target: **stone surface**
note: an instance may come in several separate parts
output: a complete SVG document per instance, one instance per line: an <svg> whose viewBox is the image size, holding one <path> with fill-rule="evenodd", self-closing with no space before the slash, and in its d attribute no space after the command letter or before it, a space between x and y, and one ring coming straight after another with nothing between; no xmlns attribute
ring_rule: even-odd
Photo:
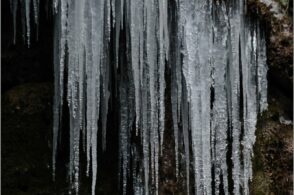
<svg viewBox="0 0 294 195"><path fill-rule="evenodd" d="M269 105L269 109L261 116L257 126L256 134L257 138L254 152L253 165L254 176L251 185L251 190L252 194L293 194L293 171L292 173L293 164L292 160L293 154L293 128L292 124L285 124L281 123L280 117L285 117L290 122L292 120L290 115L286 113L284 107L288 104L283 104L282 98L277 100L272 98Z"/></svg>
<svg viewBox="0 0 294 195"><path fill-rule="evenodd" d="M269 68L269 74L268 76L270 84L277 86L282 89L285 94L292 97L293 79L293 19L292 14L293 4L292 0L248 0L248 14L250 14L254 17L259 17L261 20L266 33L267 41L267 61ZM274 9L273 7L278 7Z"/></svg>
<svg viewBox="0 0 294 195"><path fill-rule="evenodd" d="M248 0L248 12L255 17L260 17L266 31L267 41L267 61L269 68L268 74L269 90L269 109L259 117L256 133L256 143L254 148L253 169L253 179L251 183L251 194L256 194L260 195L267 194L293 194L293 143L293 124L292 120L293 110L293 19L292 14L293 6L292 1L284 0L286 1L264 0Z"/></svg>

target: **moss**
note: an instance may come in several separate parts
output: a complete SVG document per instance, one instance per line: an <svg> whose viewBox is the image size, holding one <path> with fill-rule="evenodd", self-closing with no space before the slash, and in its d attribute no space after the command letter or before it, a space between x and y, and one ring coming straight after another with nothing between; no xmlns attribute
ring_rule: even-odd
<svg viewBox="0 0 294 195"><path fill-rule="evenodd" d="M255 176L252 182L252 185L256 187L251 191L252 194L257 195L266 195L270 194L270 178L262 171L260 171L255 173Z"/></svg>
<svg viewBox="0 0 294 195"><path fill-rule="evenodd" d="M256 142L254 147L253 170L253 179L251 183L251 194L289 194L293 191L292 186L292 164L293 146L292 141L293 137L292 132L292 125L285 125L280 123L279 116L287 114L284 108L287 105L282 104L286 102L281 101L282 97L278 99L271 98L269 102L269 109L259 117L256 133Z"/></svg>

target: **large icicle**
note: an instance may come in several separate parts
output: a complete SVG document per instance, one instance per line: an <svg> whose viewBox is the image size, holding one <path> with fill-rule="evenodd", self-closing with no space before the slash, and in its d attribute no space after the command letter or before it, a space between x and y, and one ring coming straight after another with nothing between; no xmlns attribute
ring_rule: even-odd
<svg viewBox="0 0 294 195"><path fill-rule="evenodd" d="M185 38L186 50L183 68L184 76L187 84L188 96L188 100L190 103L191 131L192 139L192 144L194 160L194 170L196 193L199 194L211 194L211 165L210 142L210 80L211 70L210 65L211 41L211 34L210 29L211 21L210 16L211 7L203 1L197 2L193 6L187 5L187 17L185 27Z"/></svg>
<svg viewBox="0 0 294 195"><path fill-rule="evenodd" d="M220 190L219 188L222 179L225 194L228 194L227 159L226 160L227 150L227 146L228 114L228 100L227 96L226 87L231 88L227 85L230 83L227 79L231 77L230 72L227 76L228 69L227 71L228 44L228 26L226 14L226 7L224 3L217 1L214 10L214 34L213 65L213 80L214 78L213 90L214 94L212 115L213 116L212 121L212 156L214 165L215 189L215 193L219 194Z"/></svg>
<svg viewBox="0 0 294 195"><path fill-rule="evenodd" d="M243 101L244 108L243 106L244 129L244 136L242 140L243 150L243 165L244 163L243 172L243 180L244 194L249 194L249 182L252 178L252 165L251 158L253 154L253 145L255 142L255 130L257 119L257 96L256 92L257 86L256 80L257 60L257 55L256 51L257 47L256 36L256 26L253 24L249 24L249 28L246 29L247 34L245 36L245 50L244 54L246 58L242 61L243 85L243 97L244 103Z"/></svg>
<svg viewBox="0 0 294 195"><path fill-rule="evenodd" d="M229 77L229 86L228 90L229 108L229 119L231 128L232 144L232 157L231 157L233 164L232 174L232 178L234 183L234 194L238 195L240 192L241 181L240 174L241 169L240 158L240 137L241 133L240 114L240 66L241 68L240 59L240 39L241 21L241 17L242 9L241 11L242 1L231 1L231 8L229 8L230 37L229 48L230 46L230 52L229 57L230 67L228 71Z"/></svg>

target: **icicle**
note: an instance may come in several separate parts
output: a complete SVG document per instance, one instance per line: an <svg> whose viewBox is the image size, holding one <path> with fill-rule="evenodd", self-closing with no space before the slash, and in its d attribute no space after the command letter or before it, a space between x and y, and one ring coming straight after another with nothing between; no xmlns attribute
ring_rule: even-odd
<svg viewBox="0 0 294 195"><path fill-rule="evenodd" d="M34 14L34 21L37 26L38 26L38 21L39 7L39 1L37 0L33 0L33 4Z"/></svg>
<svg viewBox="0 0 294 195"><path fill-rule="evenodd" d="M94 69L92 77L93 81L93 86L92 91L95 87L94 99L93 97L94 103L90 106L96 105L93 114L91 141L92 157L92 195L96 194L95 193L96 182L97 172L97 133L98 129L97 125L99 117L100 95L100 69L102 65L100 64L101 60L101 55L103 47L103 37L104 15L104 1L93 1L91 6L93 9L91 10L92 18L92 41L93 63L93 69Z"/></svg>
<svg viewBox="0 0 294 195"><path fill-rule="evenodd" d="M93 93L92 89L93 77L93 58L92 37L92 13L90 12L86 12L86 24L87 22L86 29L86 43L87 47L85 47L85 59L86 57L85 63L86 69L85 67L86 73L86 95L87 93L86 100L86 120L87 118L86 125L86 148L87 164L86 175L89 176L90 162L91 158L90 160L91 154L90 156L91 144L90 142L92 134L91 128L92 130L92 125L91 121L93 106ZM86 8L87 10L91 10L92 1L91 3L91 1L86 4Z"/></svg>
<svg viewBox="0 0 294 195"><path fill-rule="evenodd" d="M105 25L106 30L105 31L105 38L109 43L110 39L111 23L111 19L110 21L111 15L111 6L110 1L112 0L106 0L106 4L105 6L106 8L105 13L106 11Z"/></svg>
<svg viewBox="0 0 294 195"><path fill-rule="evenodd" d="M106 149L106 135L107 121L108 107L109 99L110 95L108 87L109 87L109 67L107 66L103 68L105 68L105 71L103 75L104 79L103 88L103 97L102 114L101 119L102 117L102 148L104 152ZM108 64L106 61L105 64Z"/></svg>
<svg viewBox="0 0 294 195"><path fill-rule="evenodd" d="M245 97L247 101L246 108L244 111L244 129L245 135L242 143L245 149L243 150L244 162L244 178L245 194L249 194L249 188L248 183L252 178L252 166L251 157L253 154L253 145L255 142L255 131L257 119L257 96L256 91L257 85L256 81L257 73L256 75L257 65L257 55L256 51L257 47L256 36L256 29L253 29L253 31L249 38L247 43L247 47L245 51L248 59L247 64L248 68L244 68L244 72L245 76L243 82L243 88L246 94ZM256 28L255 24L253 28Z"/></svg>
<svg viewBox="0 0 294 195"><path fill-rule="evenodd" d="M123 2L124 1L116 1L115 10L116 10L115 15L116 22L115 25L115 58L116 68L118 68L118 63L119 49L120 33L120 25L123 19L121 16L121 9L120 7Z"/></svg>
<svg viewBox="0 0 294 195"><path fill-rule="evenodd" d="M110 34L111 28L111 23L110 19L111 15L111 9L110 0L107 0L106 5L107 9L105 14L107 15L105 19L105 25L106 23L105 30L104 50L103 59L103 65L101 66L102 76L102 81L103 79L102 86L102 90L103 95L102 104L102 110L101 114L102 124L102 148L104 152L106 149L106 133L107 123L108 107L110 94L109 87L110 62L109 55L110 52L109 49Z"/></svg>
<svg viewBox="0 0 294 195"><path fill-rule="evenodd" d="M31 0L25 0L25 8L26 24L26 32L27 44L29 48L30 46L30 32L31 34L30 27L30 6Z"/></svg>
<svg viewBox="0 0 294 195"><path fill-rule="evenodd" d="M176 176L178 176L179 172L178 152L179 148L179 138L178 140L179 132L179 127L178 127L180 120L179 121L180 115L180 102L179 100L180 98L178 94L181 93L180 82L181 84L181 77L178 75L181 75L180 59L179 52L179 41L177 36L175 39L176 40L172 40L171 47L175 47L177 49L172 52L171 51L170 58L169 58L173 63L171 65L171 92L170 96L171 96L172 116L175 141L175 149L176 169Z"/></svg>
<svg viewBox="0 0 294 195"><path fill-rule="evenodd" d="M257 29L258 30L257 39L258 43L257 48L258 57L257 58L257 66L258 90L259 108L259 112L261 113L266 110L268 106L267 101L267 71L268 69L266 61L266 44L264 34L263 32L260 32L261 30L258 24Z"/></svg>
<svg viewBox="0 0 294 195"><path fill-rule="evenodd" d="M58 8L59 0L53 0L53 8L56 14L58 12Z"/></svg>
<svg viewBox="0 0 294 195"><path fill-rule="evenodd" d="M30 47L31 41L31 15L33 15L34 24L36 25L36 40L38 40L39 22L39 4L40 4L39 0L22 0L24 1L20 1L20 5L21 17L23 36L23 39L28 47ZM17 14L19 3L18 5L19 0L10 0L10 7L12 15L13 20L12 25L13 23L13 44L16 44L16 32L17 18ZM31 5L33 8L33 14L31 14Z"/></svg>
<svg viewBox="0 0 294 195"><path fill-rule="evenodd" d="M60 93L59 76L60 71L59 70L59 59L60 61L59 54L59 44L60 30L61 30L59 25L60 23L60 17L56 17L55 23L54 34L54 89L53 110L53 142L52 163L52 170L53 180L55 180L56 159L57 147L58 135L58 131L60 127L60 106L62 99L60 99Z"/></svg>
<svg viewBox="0 0 294 195"><path fill-rule="evenodd" d="M140 10L140 4L135 2L133 2L132 4L131 2L130 15L131 15L130 20L130 24L131 44L131 53L133 74L135 90L135 100L136 120L136 131L137 133L140 119L140 95L139 97L140 89L140 67L139 65L140 61L140 57L139 48L140 40L139 42L140 31L139 26L140 28L140 23L138 22L143 21L139 18L143 16L139 14L141 14L143 10Z"/></svg>
<svg viewBox="0 0 294 195"><path fill-rule="evenodd" d="M127 0L121 0L119 6L120 4L120 12L117 14L120 14L120 20L116 22L121 22L119 24L121 29L123 29L124 21L124 5L126 4L125 1Z"/></svg>
<svg viewBox="0 0 294 195"><path fill-rule="evenodd" d="M227 154L227 142L228 118L227 113L229 112L227 102L232 102L229 100L227 100L227 94L230 94L230 91L226 93L226 87L230 88L227 83L232 83L226 80L229 79L231 75L225 73L229 72L227 69L228 45L228 28L225 4L217 1L215 6L219 9L216 9L214 19L214 49L213 56L214 60L213 65L214 75L213 73L214 84L213 86L214 94L212 116L212 134L213 143L212 147L213 151L215 182L215 193L218 194L220 193L219 187L221 183L221 178L222 176L224 190L225 194L228 194L227 162L226 156Z"/></svg>
<svg viewBox="0 0 294 195"><path fill-rule="evenodd" d="M240 114L240 66L241 68L240 61L241 59L239 58L240 54L239 50L240 46L240 39L241 33L240 35L241 25L241 10L240 5L241 7L242 2L236 2L236 3L232 1L232 7L229 11L230 35L230 44L229 42L230 50L230 56L229 54L230 63L229 74L230 80L228 80L230 84L228 89L229 99L229 120L231 125L232 145L232 156L231 158L233 163L232 176L234 184L234 194L238 195L240 192L241 181L240 174L241 169L240 158L240 137L241 133Z"/></svg>
<svg viewBox="0 0 294 195"><path fill-rule="evenodd" d="M187 97L190 104L190 109L189 113L191 118L191 123L192 141L194 161L194 169L196 192L198 194L206 193L211 194L211 169L210 138L210 73L211 75L210 60L211 44L209 41L211 37L210 27L211 23L209 16L210 12L209 7L203 2L198 2L193 6L187 7L187 17L185 27L185 42L186 50L183 67L183 72L186 82L188 92ZM196 13L195 18L193 13ZM201 9L207 9L204 11Z"/></svg>
<svg viewBox="0 0 294 195"><path fill-rule="evenodd" d="M114 28L115 27L116 19L115 20L116 16L115 14L116 12L116 1L115 0L111 0L111 6L112 20L112 28Z"/></svg>
<svg viewBox="0 0 294 195"><path fill-rule="evenodd" d="M161 143L161 147L162 147L164 135L164 131L165 125L164 127L165 111L164 101L165 93L165 58L168 58L168 55L166 55L165 46L166 48L168 42L167 29L167 2L164 0L163 1L159 1L159 48L159 65L158 63L159 68L158 73L159 71L159 126Z"/></svg>

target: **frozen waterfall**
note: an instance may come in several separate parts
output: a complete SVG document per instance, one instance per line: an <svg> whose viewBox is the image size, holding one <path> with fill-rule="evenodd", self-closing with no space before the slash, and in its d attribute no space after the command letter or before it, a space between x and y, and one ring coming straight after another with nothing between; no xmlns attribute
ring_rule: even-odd
<svg viewBox="0 0 294 195"><path fill-rule="evenodd" d="M119 132L119 174L122 194L127 194L127 186L132 186L135 195L159 194L160 172L160 159L164 153L166 122L166 117L171 117L174 139L174 145L175 173L185 175L185 194L241 194L249 195L249 182L252 178L252 166L253 146L255 142L255 131L258 114L267 109L267 82L266 47L265 36L258 20L254 20L246 15L246 0L171 0L53 0L54 24L54 74L55 82L53 140L53 176L55 172L56 155L64 103L69 109L69 157L68 174L72 192L78 194L80 174L85 174L92 177L92 194L95 194L96 181L99 177L98 146L106 151L106 134L113 130L107 126L111 104L119 105L115 111L118 116ZM38 27L39 0L10 0L13 20L15 42L17 10L20 8L23 18L24 39L29 47L31 40L31 27L32 20ZM80 155L84 151L87 159L87 165L85 173L80 172ZM171 113L167 113L167 98L171 99ZM102 144L97 140L100 130L102 135ZM134 136L141 141L136 145L132 140ZM170 91L165 87L170 82ZM170 77L165 76L170 70Z"/></svg>

